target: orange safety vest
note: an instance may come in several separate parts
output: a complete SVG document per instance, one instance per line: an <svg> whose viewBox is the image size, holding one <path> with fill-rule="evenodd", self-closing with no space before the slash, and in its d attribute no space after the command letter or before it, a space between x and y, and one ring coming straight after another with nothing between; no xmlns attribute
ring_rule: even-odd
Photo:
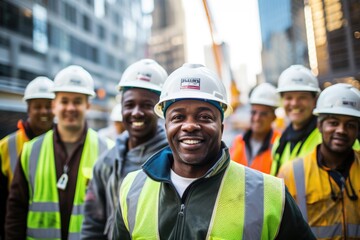
<svg viewBox="0 0 360 240"><path fill-rule="evenodd" d="M14 170L19 157L23 147L24 143L30 141L25 131L22 121L20 120L17 125L18 129L17 131L1 139L0 144L0 148L1 168L2 174L8 178L8 190L10 187L13 177Z"/></svg>
<svg viewBox="0 0 360 240"><path fill-rule="evenodd" d="M269 174L270 172L272 161L272 154L271 152L272 146L276 139L280 137L281 133L280 132L276 130L272 130L272 136L271 136L269 144L265 150L258 153L257 153L250 166L246 154L246 143L242 135L237 136L234 141L232 146L230 149L230 155L232 160L241 164L265 173Z"/></svg>

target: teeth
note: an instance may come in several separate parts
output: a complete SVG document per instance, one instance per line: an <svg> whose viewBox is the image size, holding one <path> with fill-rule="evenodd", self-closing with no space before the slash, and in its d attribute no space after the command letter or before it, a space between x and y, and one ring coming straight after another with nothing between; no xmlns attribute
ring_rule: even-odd
<svg viewBox="0 0 360 240"><path fill-rule="evenodd" d="M295 113L300 113L300 109L293 109L292 112Z"/></svg>
<svg viewBox="0 0 360 240"><path fill-rule="evenodd" d="M144 122L133 122L132 125L136 127L139 127L144 125Z"/></svg>
<svg viewBox="0 0 360 240"><path fill-rule="evenodd" d="M200 141L198 140L183 140L182 142L186 144L192 145L200 143Z"/></svg>
<svg viewBox="0 0 360 240"><path fill-rule="evenodd" d="M40 121L48 121L48 117L40 117Z"/></svg>

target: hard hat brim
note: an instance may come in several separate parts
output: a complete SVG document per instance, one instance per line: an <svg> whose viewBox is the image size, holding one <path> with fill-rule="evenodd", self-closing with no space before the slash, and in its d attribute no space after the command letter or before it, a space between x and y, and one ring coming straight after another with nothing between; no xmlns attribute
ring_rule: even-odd
<svg viewBox="0 0 360 240"><path fill-rule="evenodd" d="M205 102L210 100L222 103L227 106L225 111L224 114L224 118L228 117L233 111L232 107L224 101L219 101L219 98L213 96L213 95L202 92L195 96L193 91L182 91L180 92L171 94L171 98L164 98L155 105L154 110L157 115L161 118L165 118L162 107L162 104L167 101L171 101L174 100L178 101L188 99L197 99L201 101L205 101Z"/></svg>
<svg viewBox="0 0 360 240"><path fill-rule="evenodd" d="M324 108L320 110L315 109L313 110L313 114L317 116L320 114L329 114L340 115L344 115L349 116L356 117L360 118L360 111L354 110L350 108L343 109L345 108L342 107L335 107L331 108Z"/></svg>

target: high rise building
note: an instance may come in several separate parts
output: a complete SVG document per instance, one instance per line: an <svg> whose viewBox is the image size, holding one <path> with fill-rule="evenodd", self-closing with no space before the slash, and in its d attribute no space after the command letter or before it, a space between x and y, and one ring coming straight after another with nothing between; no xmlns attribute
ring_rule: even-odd
<svg viewBox="0 0 360 240"><path fill-rule="evenodd" d="M182 65L185 61L185 26L184 13L182 3L182 1L174 0L154 0L154 9L152 16L153 21L151 35L149 43L149 57L154 59L157 61L170 73Z"/></svg>
<svg viewBox="0 0 360 240"><path fill-rule="evenodd" d="M92 102L93 107L88 116L91 127L99 128L107 116L106 111L117 93L116 86L124 69L130 64L145 56L150 29L144 27L144 20L147 14L143 12L142 0L0 0L0 6L0 133L0 137L13 130L16 126L16 120L20 117L26 117L26 104L21 101L24 89L28 82L40 75L44 75L52 79L59 70L71 64L76 64L80 65L90 72L94 79L97 92L97 96Z"/></svg>
<svg viewBox="0 0 360 240"><path fill-rule="evenodd" d="M305 0L306 5L305 9L307 27L309 39L309 49L310 65L313 71L317 74L322 88L330 84L338 82L347 82L357 86L359 89L360 71L360 0Z"/></svg>
<svg viewBox="0 0 360 240"><path fill-rule="evenodd" d="M301 64L307 66L309 65L307 43L305 23L304 12L304 4L303 0L258 0L261 33L262 41L262 59L263 77L266 81L276 85L279 76L283 70L293 64Z"/></svg>

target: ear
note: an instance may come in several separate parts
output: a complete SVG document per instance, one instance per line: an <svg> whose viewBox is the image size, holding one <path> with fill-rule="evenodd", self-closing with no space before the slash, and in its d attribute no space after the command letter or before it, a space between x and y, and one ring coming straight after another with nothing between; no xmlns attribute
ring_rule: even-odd
<svg viewBox="0 0 360 240"><path fill-rule="evenodd" d="M221 135L223 135L224 125L222 122L221 127Z"/></svg>
<svg viewBox="0 0 360 240"><path fill-rule="evenodd" d="M319 130L321 134L322 132L322 127L323 121L317 121L317 127Z"/></svg>
<svg viewBox="0 0 360 240"><path fill-rule="evenodd" d="M51 107L53 115L57 115L55 113L55 104L56 98L52 100L51 103Z"/></svg>

